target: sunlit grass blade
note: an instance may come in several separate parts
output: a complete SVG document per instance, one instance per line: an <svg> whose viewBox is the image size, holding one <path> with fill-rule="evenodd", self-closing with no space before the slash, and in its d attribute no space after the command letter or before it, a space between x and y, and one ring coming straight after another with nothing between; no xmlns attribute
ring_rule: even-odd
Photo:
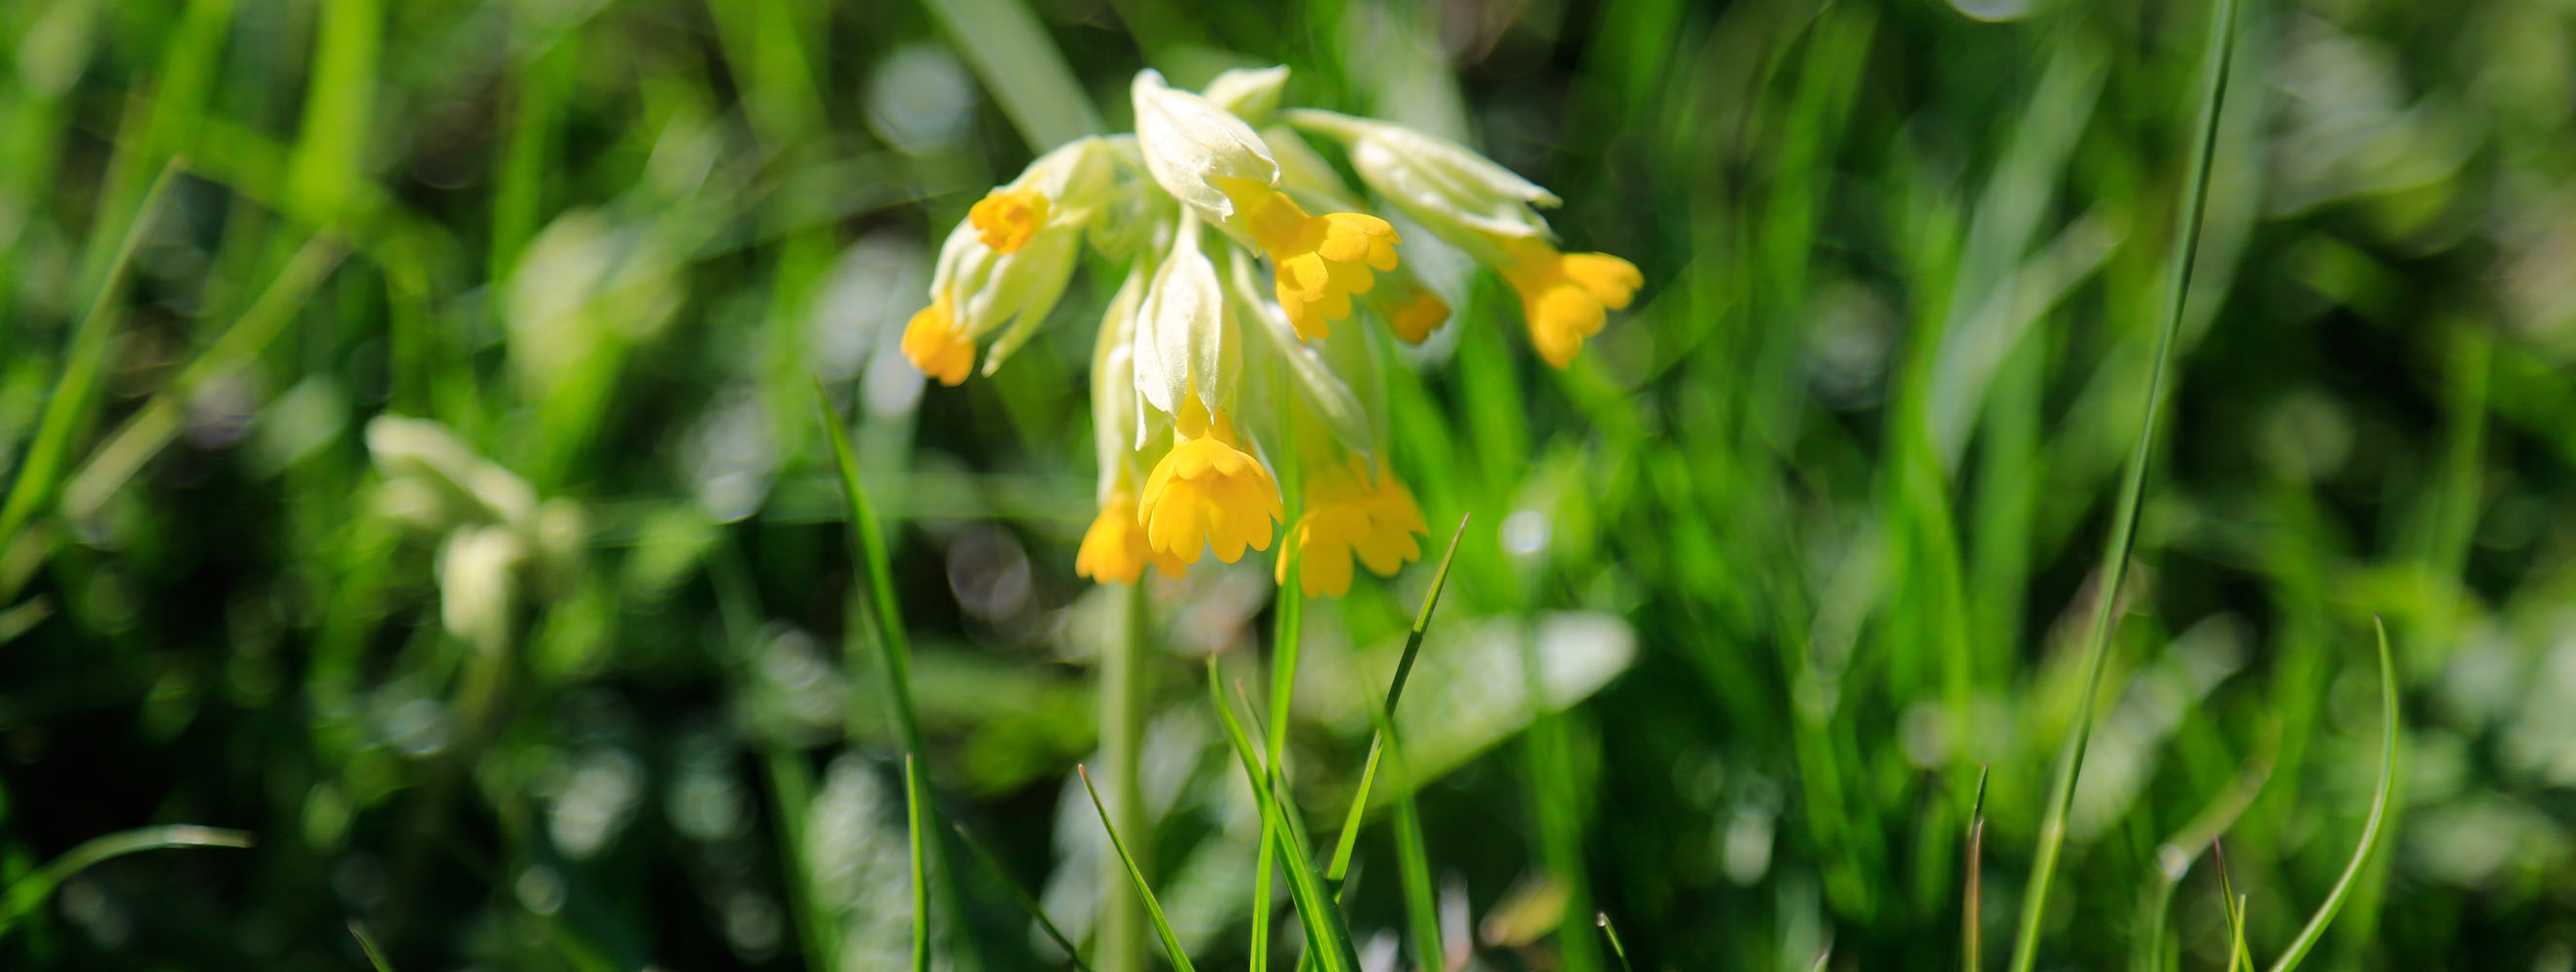
<svg viewBox="0 0 2576 972"><path fill-rule="evenodd" d="M2225 972L2237 972L2241 968L2250 970L2251 960L2247 953L2243 930L2243 916L2247 898L2234 890L2231 871L2227 866L2223 842L2213 842L2213 852L2220 883L2222 909L2230 931L2230 946Z"/></svg>
<svg viewBox="0 0 2576 972"><path fill-rule="evenodd" d="M2320 940L2351 891L2366 862L2382 841L2383 828L2394 788L2399 718L2396 683L2384 623L2374 616L2384 717L2381 762L2373 801L2353 856L2331 890L2296 938L2270 968L2270 972L2292 972Z"/></svg>
<svg viewBox="0 0 2576 972"><path fill-rule="evenodd" d="M2231 941L2229 965L2229 972L2237 972L2240 968L2246 972L2252 972L2254 964L2247 947L2245 935L2246 912L2250 904L2250 895L2236 894L2229 904L2230 911Z"/></svg>
<svg viewBox="0 0 2576 972"><path fill-rule="evenodd" d="M135 254L163 196L184 166L184 160L173 158L151 184L129 220L65 352L52 393L47 398L34 435L17 466L5 502L0 502L0 552L9 551L33 517L53 497L68 455L92 410L108 352L116 305L132 273Z"/></svg>
<svg viewBox="0 0 2576 972"><path fill-rule="evenodd" d="M2200 104L2199 137L2195 140L2186 197L2170 263L2174 266L2145 394L2145 405L2128 458L2097 575L2097 599L2082 650L2084 670L2076 713L2056 764L2010 966L2012 972L2029 972L2036 959L2037 941L2066 832L2072 798L2090 736L2118 594L2125 577L2147 466L2164 399L2166 375L2189 291L2235 39L2236 0L2221 0L2213 17Z"/></svg>
<svg viewBox="0 0 2576 972"><path fill-rule="evenodd" d="M1264 732L1264 766L1277 770L1283 760L1288 719L1302 635L1303 598L1296 587L1283 585L1278 595L1272 659L1270 721ZM1264 814L1258 840L1261 848L1255 870L1250 970L1264 972L1267 966L1270 910L1275 862L1272 851L1280 840L1269 815ZM1282 548L1285 565L1280 576L1296 577L1295 550Z"/></svg>
<svg viewBox="0 0 2576 972"><path fill-rule="evenodd" d="M196 847L248 848L253 845L252 835L242 831L191 825L165 825L127 830L98 837L78 845L11 885L0 899L0 936L42 905L62 882L83 870L114 857L150 850Z"/></svg>
<svg viewBox="0 0 2576 972"><path fill-rule="evenodd" d="M1145 878L1111 820L1107 809L1084 767L1077 765L1077 770L1110 838L1113 847L1128 871L1151 922L1163 943L1174 968L1180 972L1192 972L1193 967Z"/></svg>
<svg viewBox="0 0 2576 972"><path fill-rule="evenodd" d="M876 638L890 705L900 739L907 753L917 757L923 753L922 737L911 691L909 645L892 585L889 556L876 515L864 489L847 434L825 388L818 380L814 387L847 502L853 542L853 554L866 578L864 586L878 629Z"/></svg>
<svg viewBox="0 0 2576 972"><path fill-rule="evenodd" d="M360 946L372 969L376 972L393 972L391 964L385 957L380 948L366 932L359 921L352 920L348 924L349 931Z"/></svg>
<svg viewBox="0 0 2576 972"><path fill-rule="evenodd" d="M1982 968L1981 915L1981 879L1982 845L1985 828L1983 812L1990 767L1981 766L1971 810L1966 843L1962 926L1964 970L1974 972Z"/></svg>
<svg viewBox="0 0 2576 972"><path fill-rule="evenodd" d="M855 563L867 576L863 585L878 629L871 641L877 646L887 707L908 760L926 759L926 750L911 686L909 642L892 586L890 561L879 523L862 483L848 436L821 380L813 385L848 507ZM955 913L963 913L964 900L934 841L921 845L922 862L942 902ZM950 938L952 959L967 969L977 968L974 941L964 922L953 923Z"/></svg>
<svg viewBox="0 0 2576 972"><path fill-rule="evenodd" d="M1386 740L1386 725L1391 725L1396 707L1416 660L1430 619L1451 568L1468 520L1462 516L1418 612L1390 683L1381 712L1385 722L1374 739L1327 871L1327 880L1337 883L1346 875L1355 842L1381 761Z"/></svg>
<svg viewBox="0 0 2576 972"><path fill-rule="evenodd" d="M1064 952L1074 967L1087 972L1091 969L1069 937L1047 916L1043 907L1013 880L997 857L976 838L962 822L952 822L951 827L961 842L1006 892L1038 925L1042 932Z"/></svg>
<svg viewBox="0 0 2576 972"><path fill-rule="evenodd" d="M924 801L914 757L906 754L904 768L912 897L913 967L916 972L928 972L931 966L928 888L925 861Z"/></svg>
<svg viewBox="0 0 2576 972"><path fill-rule="evenodd" d="M1278 838L1277 844L1263 848L1265 856L1274 849L1285 859L1291 894L1307 937L1309 957L1325 972L1355 972L1357 959L1339 912L1328 900L1292 810L1279 788L1280 778L1264 768L1261 758L1223 692L1213 656L1207 668L1212 703L1216 706L1268 829Z"/></svg>
<svg viewBox="0 0 2576 972"><path fill-rule="evenodd" d="M1623 972L1634 972L1619 936L1608 914L1604 912L1596 912L1596 924L1600 928Z"/></svg>

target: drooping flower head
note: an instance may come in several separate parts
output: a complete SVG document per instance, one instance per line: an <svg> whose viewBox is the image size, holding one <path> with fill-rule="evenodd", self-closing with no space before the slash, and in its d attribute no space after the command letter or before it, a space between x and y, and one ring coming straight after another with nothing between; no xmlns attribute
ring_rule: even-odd
<svg viewBox="0 0 2576 972"><path fill-rule="evenodd" d="M1549 226L1534 208L1560 205L1558 197L1483 156L1453 142L1393 123L1313 110L1289 112L1290 123L1344 143L1364 183L1437 235L1499 272L1520 296L1533 347L1554 367L1567 367L1588 337L1602 329L1608 311L1625 309L1642 283L1642 274L1625 259L1601 253L1562 254L1551 242Z"/></svg>
<svg viewBox="0 0 2576 972"><path fill-rule="evenodd" d="M972 366L975 342L1007 326L985 361L989 375L1009 353L1033 335L1062 295L1079 252L1084 227L1105 195L1115 146L1110 140L1085 137L1041 156L1017 179L979 201L943 244L932 282L930 305L910 318L901 343L903 354L925 373L948 385L961 384Z"/></svg>
<svg viewBox="0 0 2576 972"><path fill-rule="evenodd" d="M1357 564L1384 576L1419 558L1423 513L1386 463L1381 339L1342 324L1365 311L1401 340L1419 344L1449 319L1458 251L1492 268L1519 293L1535 348L1561 368L1643 282L1634 266L1610 255L1560 252L1533 206L1555 206L1556 197L1461 146L1385 122L1281 107L1288 71L1274 68L1224 73L1199 94L1176 89L1150 69L1134 79L1136 134L1084 139L1043 154L1017 177L974 202L943 244L926 306L906 326L900 349L922 371L948 385L964 382L982 341L986 375L1038 330L1062 294L1084 244L1126 275L1101 322L1092 363L1092 406L1100 475L1096 511L1074 556L1076 573L1103 583L1138 583L1148 567L1175 578L1208 554L1227 564L1281 543L1274 577L1311 595L1346 593ZM1299 132L1340 145L1376 200L1410 219L1399 234ZM1299 458L1301 498L1291 518L1265 447ZM1398 247L1418 227L1429 236L1402 258Z"/></svg>
<svg viewBox="0 0 2576 972"><path fill-rule="evenodd" d="M1198 95L1170 88L1156 71L1141 71L1132 87L1141 153L1150 173L1165 190L1212 221L1259 247L1274 266L1277 299L1305 338L1329 335L1330 322L1351 316L1350 296L1368 291L1375 283L1373 272L1395 269L1397 236L1385 219L1357 212L1311 215L1279 187L1281 170L1264 139L1246 123Z"/></svg>

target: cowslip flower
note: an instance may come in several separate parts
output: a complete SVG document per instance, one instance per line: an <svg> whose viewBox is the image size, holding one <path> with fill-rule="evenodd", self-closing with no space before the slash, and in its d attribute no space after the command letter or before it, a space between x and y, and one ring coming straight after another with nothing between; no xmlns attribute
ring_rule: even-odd
<svg viewBox="0 0 2576 972"><path fill-rule="evenodd" d="M1272 543L1274 523L1285 519L1277 485L1268 469L1245 450L1227 412L1205 410L1192 399L1176 419L1174 446L1157 462L1145 485L1137 513L1153 552L1174 557L1183 565L1196 563L1204 549L1226 564L1239 560L1248 548L1267 551Z"/></svg>
<svg viewBox="0 0 2576 972"><path fill-rule="evenodd" d="M1350 585L1355 559L1379 576L1391 576L1405 563L1419 559L1421 551L1416 535L1428 535L1428 527L1409 491L1387 471L1374 471L1355 453L1339 464L1327 463L1306 478L1303 513L1286 534L1274 574L1277 584L1287 586L1291 563L1295 564L1299 588L1306 597L1345 595Z"/></svg>
<svg viewBox="0 0 2576 972"><path fill-rule="evenodd" d="M1032 163L1019 177L980 200L944 243L934 274L930 305L910 318L901 341L901 352L925 373L950 386L962 383L973 364L975 341L1009 326L986 359L985 372L989 375L1012 350L1032 336L1060 298L1078 256L1084 228L1107 189L1112 145L1105 139L1086 137L1052 151Z"/></svg>
<svg viewBox="0 0 2576 972"><path fill-rule="evenodd" d="M1642 274L1629 261L1604 253L1563 253L1550 242L1550 228L1534 207L1560 205L1556 195L1463 146L1398 124L1302 108L1285 114L1289 123L1343 143L1364 183L1436 234L1499 272L1520 297L1533 346L1551 366L1567 368L1587 338L1601 329L1609 311L1625 309L1643 283Z"/></svg>
<svg viewBox="0 0 2576 972"><path fill-rule="evenodd" d="M1463 148L1384 123L1282 107L1287 69L1226 72L1199 94L1173 88L1155 71L1140 72L1131 88L1137 133L1084 139L1046 153L1015 178L978 199L944 241L926 305L905 328L901 350L919 369L946 384L963 383L985 339L985 374L1046 322L1085 246L1124 276L1096 332L1090 391L1099 474L1095 510L1073 558L1076 574L1103 583L1140 583L1147 570L1179 578L1209 555L1226 564L1278 544L1273 576L1313 597L1346 593L1360 566L1385 576L1420 558L1423 512L1387 462L1382 342L1346 322L1371 316L1404 342L1420 342L1450 318L1450 304L1400 258L1398 228L1370 210L1392 204L1435 237L1422 265L1441 267L1451 244L1496 270L1521 296L1540 354L1561 367L1642 282L1632 266L1612 256L1559 252L1531 205L1555 205L1555 197ZM1373 198L1357 193L1300 132L1320 133L1347 152ZM1292 511L1267 456L1279 448L1299 459L1301 495Z"/></svg>
<svg viewBox="0 0 2576 972"><path fill-rule="evenodd" d="M1262 249L1274 267L1277 298L1303 338L1328 336L1331 322L1351 316L1351 297L1374 287L1374 272L1395 269L1397 234L1383 218L1347 211L1313 216L1279 187L1279 166L1265 141L1246 123L1198 95L1170 88L1156 71L1140 72L1132 88L1141 154L1155 181L1180 201Z"/></svg>

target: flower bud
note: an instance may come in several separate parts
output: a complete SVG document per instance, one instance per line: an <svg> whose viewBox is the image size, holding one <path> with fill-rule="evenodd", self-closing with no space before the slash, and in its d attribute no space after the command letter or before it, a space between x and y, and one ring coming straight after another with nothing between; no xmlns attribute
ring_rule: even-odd
<svg viewBox="0 0 2576 972"><path fill-rule="evenodd" d="M1132 268L1104 312L1093 355L1091 391L1102 499L1106 499L1117 485L1130 477L1131 456L1145 435L1139 421L1136 389L1134 335L1149 276L1142 264Z"/></svg>
<svg viewBox="0 0 2576 972"><path fill-rule="evenodd" d="M1213 265L1199 245L1198 220L1185 214L1174 247L1156 270L1146 290L1136 320L1134 347L1135 388L1143 402L1167 416L1181 416L1186 402L1194 401L1211 414L1227 406L1240 365L1240 351L1233 333L1235 325Z"/></svg>
<svg viewBox="0 0 2576 972"><path fill-rule="evenodd" d="M1246 122L1198 95L1169 87L1157 71L1141 70L1131 86L1139 149L1148 172L1165 191L1220 225L1235 215L1235 205L1223 186L1248 182L1267 187L1278 183L1278 167L1259 135Z"/></svg>
<svg viewBox="0 0 2576 972"><path fill-rule="evenodd" d="M1256 69L1231 69L1220 74L1205 87L1203 96L1209 103L1242 119L1249 125L1260 126L1277 110L1290 71L1285 65Z"/></svg>
<svg viewBox="0 0 2576 972"><path fill-rule="evenodd" d="M1453 142L1397 124L1316 110L1295 110L1285 116L1293 124L1344 143L1355 169L1373 192L1385 197L1439 235L1490 263L1505 262L1490 237L1515 238L1545 237L1548 225L1532 206L1554 207L1561 202L1556 196L1487 158Z"/></svg>

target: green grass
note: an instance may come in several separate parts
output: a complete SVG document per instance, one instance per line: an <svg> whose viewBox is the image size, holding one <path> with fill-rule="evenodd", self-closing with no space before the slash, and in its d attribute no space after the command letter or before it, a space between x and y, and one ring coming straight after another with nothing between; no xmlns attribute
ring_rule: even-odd
<svg viewBox="0 0 2576 972"><path fill-rule="evenodd" d="M2547 968L2568 954L2576 836L2560 765L2576 574L2576 283L2576 142L2564 3L2056 4L1626 0L1440 8L1357 0L1279 4L621 0L607 5L139 2L0 7L0 227L0 967L569 968L1348 968L1391 947L1402 969L1463 952L1487 969L2234 968ZM1095 495L1085 363L1117 265L1086 265L1046 326L989 378L916 388L895 347L949 227L1042 149L1130 125L1127 82L1143 66L1195 87L1229 67L1289 66L1288 104L1405 121L1482 149L1566 200L1547 215L1563 246L1633 259L1647 284L1563 372L1532 356L1517 295L1493 273L1449 275L1413 230L1403 251L1455 311L1426 350L1399 348L1358 396L1447 551L1329 599L1280 596L1268 554L1124 588L1072 575ZM435 422L499 474L424 495L377 467L365 430L386 414ZM101 855L176 835L256 842L240 852ZM1304 485L1272 443L1294 521ZM2350 650L2385 617L2376 668Z"/></svg>

